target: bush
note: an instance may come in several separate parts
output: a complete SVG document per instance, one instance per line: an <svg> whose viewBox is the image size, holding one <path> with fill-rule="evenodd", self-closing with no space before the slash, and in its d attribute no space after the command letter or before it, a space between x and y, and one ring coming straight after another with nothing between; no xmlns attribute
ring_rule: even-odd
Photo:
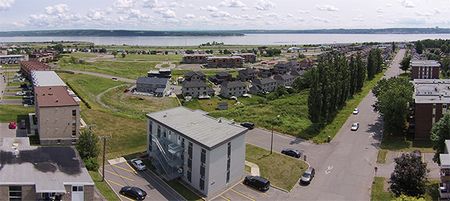
<svg viewBox="0 0 450 201"><path fill-rule="evenodd" d="M88 158L82 161L84 162L86 168L88 169L86 170L93 171L97 171L99 169L99 165L96 158Z"/></svg>

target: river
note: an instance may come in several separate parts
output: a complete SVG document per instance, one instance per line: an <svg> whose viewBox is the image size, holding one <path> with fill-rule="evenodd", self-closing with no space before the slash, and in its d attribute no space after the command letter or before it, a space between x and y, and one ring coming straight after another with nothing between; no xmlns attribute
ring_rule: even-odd
<svg viewBox="0 0 450 201"><path fill-rule="evenodd" d="M450 39L450 34L248 34L244 36L193 36L159 37L155 36L143 37L0 37L0 43L5 42L37 42L60 41L79 41L92 42L98 45L121 45L160 46L196 46L208 42L214 42L212 41L222 42L228 45L291 45L296 44L300 45L305 44L326 44L366 42L403 42L420 40L425 39Z"/></svg>

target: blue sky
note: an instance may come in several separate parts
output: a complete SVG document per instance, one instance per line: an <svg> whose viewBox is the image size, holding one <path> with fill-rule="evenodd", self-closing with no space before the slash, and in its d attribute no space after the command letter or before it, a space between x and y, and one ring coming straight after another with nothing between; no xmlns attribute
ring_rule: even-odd
<svg viewBox="0 0 450 201"><path fill-rule="evenodd" d="M307 29L330 28L377 28L400 27L450 27L450 0L64 0L0 0L0 30L78 29L120 29L155 30L209 30L232 29Z"/></svg>

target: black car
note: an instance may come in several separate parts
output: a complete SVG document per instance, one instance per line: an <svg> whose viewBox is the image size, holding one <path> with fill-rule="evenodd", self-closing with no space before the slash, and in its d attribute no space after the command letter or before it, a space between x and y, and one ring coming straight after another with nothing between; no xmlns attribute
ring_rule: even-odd
<svg viewBox="0 0 450 201"><path fill-rule="evenodd" d="M243 122L245 123L241 123L241 127L242 126L249 129L253 129L255 127L254 123L248 122Z"/></svg>
<svg viewBox="0 0 450 201"><path fill-rule="evenodd" d="M281 153L292 157L299 158L303 155L302 154L300 151L292 149L283 149L281 152Z"/></svg>
<svg viewBox="0 0 450 201"><path fill-rule="evenodd" d="M119 193L127 197L138 200L144 200L147 194L145 191L137 187L125 186L123 187L122 187Z"/></svg>
<svg viewBox="0 0 450 201"><path fill-rule="evenodd" d="M262 192L267 192L265 191L269 190L270 185L270 181L262 177L258 176L246 176L243 182L246 185L256 189Z"/></svg>

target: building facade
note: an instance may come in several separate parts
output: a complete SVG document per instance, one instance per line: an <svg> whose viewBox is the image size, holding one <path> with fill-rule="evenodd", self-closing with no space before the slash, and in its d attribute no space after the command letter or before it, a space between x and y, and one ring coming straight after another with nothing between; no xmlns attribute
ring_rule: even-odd
<svg viewBox="0 0 450 201"><path fill-rule="evenodd" d="M233 54L233 56L239 56L243 58L244 58L244 62L247 63L255 63L256 61L256 54L252 53L236 53L238 54Z"/></svg>
<svg viewBox="0 0 450 201"><path fill-rule="evenodd" d="M243 66L244 60L245 59L239 56L232 56L230 57L209 57L207 60L207 68L242 68Z"/></svg>
<svg viewBox="0 0 450 201"><path fill-rule="evenodd" d="M206 64L208 59L208 58L212 56L211 54L185 54L182 59L182 63L187 64Z"/></svg>
<svg viewBox="0 0 450 201"><path fill-rule="evenodd" d="M210 87L203 81L184 81L182 84L182 94L184 97L189 96L193 98L200 98L208 96L213 96L214 94L214 90Z"/></svg>
<svg viewBox="0 0 450 201"><path fill-rule="evenodd" d="M136 82L136 92L151 94L160 97L167 95L170 88L169 82L169 78L151 77L139 77Z"/></svg>
<svg viewBox="0 0 450 201"><path fill-rule="evenodd" d="M240 81L233 81L229 82L225 82L221 84L220 94L222 97L229 98L233 96L236 97L240 97L247 93L248 92L247 87L245 83Z"/></svg>
<svg viewBox="0 0 450 201"><path fill-rule="evenodd" d="M50 68L47 64L36 61L23 61L21 62L20 63L20 70L23 75L31 80L32 80L31 75L32 71L49 71L50 69Z"/></svg>
<svg viewBox="0 0 450 201"><path fill-rule="evenodd" d="M444 153L439 155L440 165L440 180L439 191L440 199L443 200L450 199L450 151L449 153L450 147L450 140L445 140L445 151Z"/></svg>
<svg viewBox="0 0 450 201"><path fill-rule="evenodd" d="M266 93L274 91L277 87L277 81L271 78L260 78L262 79L257 79L252 81L252 85L250 88L250 93L255 94L262 93Z"/></svg>
<svg viewBox="0 0 450 201"><path fill-rule="evenodd" d="M415 79L414 82L415 87L414 96L415 101L414 105L415 139L429 139L432 126L446 113L448 108L450 105L450 79L441 80L435 79Z"/></svg>
<svg viewBox="0 0 450 201"><path fill-rule="evenodd" d="M255 79L256 79L257 75L257 71L255 69L251 68L245 68L247 69L239 70L238 73L238 79L242 81L249 81Z"/></svg>
<svg viewBox="0 0 450 201"><path fill-rule="evenodd" d="M0 55L0 64L17 64L21 62L22 61L28 61L28 55Z"/></svg>
<svg viewBox="0 0 450 201"><path fill-rule="evenodd" d="M147 114L148 120L148 153L153 163L161 174L168 180L179 178L189 185L194 190L207 197L213 196L217 194L239 182L243 175L245 156L245 134L247 129L224 119L216 119L207 115L207 113L199 110L194 111L183 107L176 107L168 110Z"/></svg>
<svg viewBox="0 0 450 201"><path fill-rule="evenodd" d="M410 64L411 68L411 78L414 79L439 79L440 69L440 65L437 61L431 60L411 60Z"/></svg>
<svg viewBox="0 0 450 201"><path fill-rule="evenodd" d="M293 75L287 74L283 74L281 75L275 75L274 78L276 81L278 86L283 86L288 87L293 85L295 78Z"/></svg>
<svg viewBox="0 0 450 201"><path fill-rule="evenodd" d="M80 119L80 112L79 99L70 95L66 87L60 86L53 86L49 87L34 87L35 99L35 107L37 122L38 133L41 145L72 145L76 143L79 137Z"/></svg>

